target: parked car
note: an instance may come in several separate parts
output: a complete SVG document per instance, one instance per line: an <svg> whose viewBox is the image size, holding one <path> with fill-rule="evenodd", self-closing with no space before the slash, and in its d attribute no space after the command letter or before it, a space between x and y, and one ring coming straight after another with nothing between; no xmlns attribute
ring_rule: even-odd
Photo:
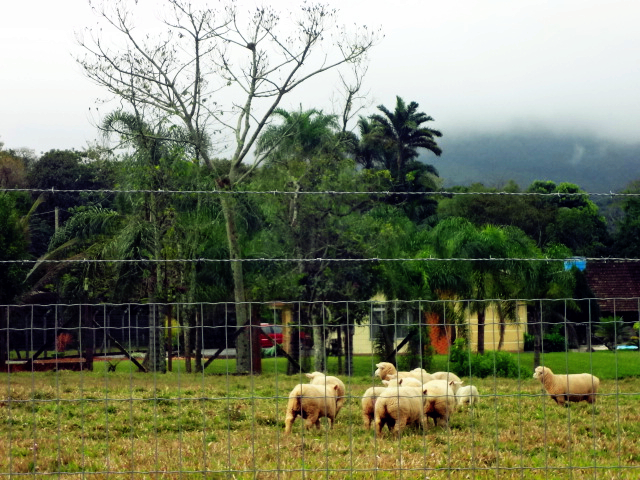
<svg viewBox="0 0 640 480"><path fill-rule="evenodd" d="M273 347L273 339L278 344L283 344L283 326L265 323L260 324L262 331L260 334L260 344L261 348L269 348ZM302 346L309 347L313 345L312 337L303 331L299 332L300 343Z"/></svg>

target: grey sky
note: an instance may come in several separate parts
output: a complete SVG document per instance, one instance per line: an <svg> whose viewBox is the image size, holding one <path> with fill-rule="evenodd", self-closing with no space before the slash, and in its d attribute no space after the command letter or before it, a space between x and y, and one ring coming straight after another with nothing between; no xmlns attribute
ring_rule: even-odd
<svg viewBox="0 0 640 480"><path fill-rule="evenodd" d="M430 125L447 135L540 127L564 132L593 133L608 139L638 143L640 122L640 27L640 2L636 0L458 0L449 2L388 0L343 1L338 4L343 22L382 26L385 37L372 52L365 88L369 93L370 107L362 113L371 113L380 102L392 108L397 95L415 102L436 121ZM9 148L29 147L39 152L55 148L82 148L98 136L90 109L104 93L85 79L72 56L79 51L73 33L96 21L85 0L28 0L21 2L0 2L0 140ZM286 108L331 108L332 81L315 82L282 105ZM271 4L293 2L278 0Z"/></svg>

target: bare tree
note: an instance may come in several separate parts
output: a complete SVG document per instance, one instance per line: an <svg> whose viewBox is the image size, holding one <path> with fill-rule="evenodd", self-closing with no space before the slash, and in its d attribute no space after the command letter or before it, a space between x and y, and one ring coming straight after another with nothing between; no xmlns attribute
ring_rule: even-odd
<svg viewBox="0 0 640 480"><path fill-rule="evenodd" d="M360 64L379 37L378 32L364 26L347 31L337 23L337 11L325 5L303 3L298 12L281 16L269 6L241 12L238 1L216 4L216 8L197 8L187 0L163 0L163 7L153 6L165 14L161 33L146 33L135 28L134 13L127 0L99 0L91 3L100 20L98 27L86 30L78 39L86 54L77 60L90 79L107 90L122 104L144 110L146 116L152 116L168 125L179 125L186 133L185 142L189 143L197 158L212 169L219 168L212 160L214 153L229 152L228 170L216 172L220 190L232 191L245 180L270 152L261 152L248 167L240 165L248 158L256 140L285 95L309 79L345 64ZM225 220L235 295L237 326L246 326L249 317L246 304L238 225L238 210L235 195L225 193L220 199ZM237 372L242 373L252 372L249 331L237 337ZM116 38L108 37L102 26L116 33Z"/></svg>

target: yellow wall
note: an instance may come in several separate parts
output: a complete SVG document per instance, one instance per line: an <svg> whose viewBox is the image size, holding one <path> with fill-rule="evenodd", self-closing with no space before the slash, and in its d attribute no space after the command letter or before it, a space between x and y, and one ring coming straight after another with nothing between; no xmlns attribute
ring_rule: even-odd
<svg viewBox="0 0 640 480"><path fill-rule="evenodd" d="M526 304L519 304L517 311L517 318L515 323L509 321L506 325L504 339L503 351L512 352L519 352L523 351L524 345L524 334L526 331ZM494 307L490 306L486 311L485 326L485 350L497 350L499 341L499 319ZM469 324L472 350L477 351L477 314L470 315L467 312L467 320Z"/></svg>
<svg viewBox="0 0 640 480"><path fill-rule="evenodd" d="M514 323L510 322L506 324L504 340L503 351L514 352L523 351L524 341L524 334L526 331L526 305L519 303L517 313L517 321ZM497 314L493 306L487 308L485 323L485 350L497 350L499 339L499 322ZM369 338L369 324L364 324L355 326L353 342L353 350L354 354L369 355L373 353L373 343ZM471 346L473 351L477 351L477 316L475 313L470 315L467 311L466 318L469 324L469 331L471 338ZM401 350L402 354L406 347ZM400 343L401 339L396 342Z"/></svg>

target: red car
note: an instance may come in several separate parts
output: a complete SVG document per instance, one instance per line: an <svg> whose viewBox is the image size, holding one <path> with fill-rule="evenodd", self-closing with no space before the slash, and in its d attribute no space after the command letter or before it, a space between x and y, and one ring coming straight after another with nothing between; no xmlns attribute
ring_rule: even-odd
<svg viewBox="0 0 640 480"><path fill-rule="evenodd" d="M260 324L262 331L260 334L260 344L261 348L269 348L273 347L273 339L278 344L283 344L283 327L280 325L276 325L264 323ZM304 346L312 346L312 338L304 332L300 330L300 343Z"/></svg>

